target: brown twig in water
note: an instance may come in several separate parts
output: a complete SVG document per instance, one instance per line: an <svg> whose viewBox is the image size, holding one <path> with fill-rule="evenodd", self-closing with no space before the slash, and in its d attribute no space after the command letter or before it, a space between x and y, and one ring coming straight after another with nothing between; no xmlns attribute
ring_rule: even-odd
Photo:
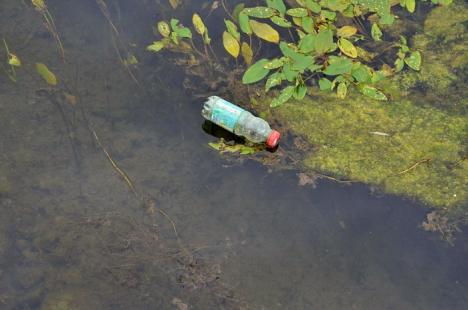
<svg viewBox="0 0 468 310"><path fill-rule="evenodd" d="M423 163L429 162L433 159L431 158L425 158L427 159L423 159L415 163L408 168L393 175L395 176L403 174L408 172L414 169L418 166Z"/></svg>

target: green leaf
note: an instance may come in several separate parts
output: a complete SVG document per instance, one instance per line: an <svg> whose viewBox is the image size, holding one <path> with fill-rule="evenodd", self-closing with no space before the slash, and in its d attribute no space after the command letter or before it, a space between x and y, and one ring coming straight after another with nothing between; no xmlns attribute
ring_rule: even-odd
<svg viewBox="0 0 468 310"><path fill-rule="evenodd" d="M306 0L305 2L305 6L314 13L319 14L321 10L321 6L316 2L312 0Z"/></svg>
<svg viewBox="0 0 468 310"><path fill-rule="evenodd" d="M419 71L421 66L421 55L419 51L415 51L410 54L410 56L405 58L404 61L408 66L414 70Z"/></svg>
<svg viewBox="0 0 468 310"><path fill-rule="evenodd" d="M376 100L385 101L387 101L387 98L385 94L376 88L372 86L365 84L359 84L358 87L362 94Z"/></svg>
<svg viewBox="0 0 468 310"><path fill-rule="evenodd" d="M337 91L337 97L340 99L344 99L346 97L347 91L347 86L345 82L342 82L338 84Z"/></svg>
<svg viewBox="0 0 468 310"><path fill-rule="evenodd" d="M353 26L343 26L337 30L337 36L347 38L352 36L357 33L357 28Z"/></svg>
<svg viewBox="0 0 468 310"><path fill-rule="evenodd" d="M265 65L270 61L267 59L261 59L248 68L245 72L242 78L242 83L245 84L251 84L257 82L261 80L267 76L270 70L265 68Z"/></svg>
<svg viewBox="0 0 468 310"><path fill-rule="evenodd" d="M270 61L264 66L265 68L270 70L279 68L283 66L285 58L275 58Z"/></svg>
<svg viewBox="0 0 468 310"><path fill-rule="evenodd" d="M267 7L263 7L259 6L259 7L246 8L241 11L243 13L251 17L260 18L269 18L275 15L276 11L275 9Z"/></svg>
<svg viewBox="0 0 468 310"><path fill-rule="evenodd" d="M327 19L331 21L335 20L336 16L336 13L332 11L324 10L323 9L320 13L320 15L323 19Z"/></svg>
<svg viewBox="0 0 468 310"><path fill-rule="evenodd" d="M331 90L333 86L333 83L329 80L326 78L321 78L319 81L319 87L321 91L324 91Z"/></svg>
<svg viewBox="0 0 468 310"><path fill-rule="evenodd" d="M238 33L237 25L232 22L232 21L225 19L224 21L228 32L239 42L240 42L240 38L241 36L239 32Z"/></svg>
<svg viewBox="0 0 468 310"><path fill-rule="evenodd" d="M345 57L330 56L328 61L329 63L325 70L322 72L327 75L337 75L350 73L352 66L352 62L349 58Z"/></svg>
<svg viewBox="0 0 468 310"><path fill-rule="evenodd" d="M415 11L415 7L416 3L415 0L406 0L405 2L407 10L411 13L413 13Z"/></svg>
<svg viewBox="0 0 468 310"><path fill-rule="evenodd" d="M292 69L295 70L303 72L304 70L313 64L314 64L314 59L312 56L308 56L298 53L288 46L284 41L280 43L280 49L284 55L292 59Z"/></svg>
<svg viewBox="0 0 468 310"><path fill-rule="evenodd" d="M36 70L38 73L48 84L53 86L57 85L57 79L55 75L51 72L45 64L41 63L36 63Z"/></svg>
<svg viewBox="0 0 468 310"><path fill-rule="evenodd" d="M294 82L296 78L296 77L301 73L293 69L290 63L285 63L283 66L283 73L285 78L290 82Z"/></svg>
<svg viewBox="0 0 468 310"><path fill-rule="evenodd" d="M376 41L381 41L382 33L382 32L379 27L376 23L373 23L371 28L371 32L372 38Z"/></svg>
<svg viewBox="0 0 468 310"><path fill-rule="evenodd" d="M283 89L278 97L272 100L271 104L270 102L270 107L276 107L281 105L289 100L292 96L294 92L295 88L294 86L287 86L287 87Z"/></svg>
<svg viewBox="0 0 468 310"><path fill-rule="evenodd" d="M403 59L398 58L398 60L397 58L394 64L395 64L395 72L399 72L403 69L405 61L404 63Z"/></svg>
<svg viewBox="0 0 468 310"><path fill-rule="evenodd" d="M307 92L307 86L302 83L298 85L295 88L293 95L295 99L300 100L304 98Z"/></svg>
<svg viewBox="0 0 468 310"><path fill-rule="evenodd" d="M161 41L156 41L154 42L146 48L149 51L154 52L158 52L165 47L165 43Z"/></svg>
<svg viewBox="0 0 468 310"><path fill-rule="evenodd" d="M192 38L192 33L190 29L185 27L181 27L176 29L175 31L179 37L184 38Z"/></svg>
<svg viewBox="0 0 468 310"><path fill-rule="evenodd" d="M255 21L256 20L250 20L249 22L252 30L255 35L260 38L266 41L274 43L278 43L280 38L279 33L273 28L268 24Z"/></svg>
<svg viewBox="0 0 468 310"><path fill-rule="evenodd" d="M234 8L232 14L233 17L236 22L239 22L239 16L240 12L244 9L245 5L244 3L238 3Z"/></svg>
<svg viewBox="0 0 468 310"><path fill-rule="evenodd" d="M333 34L332 30L328 29L324 29L320 30L316 37L315 42L315 51L319 54L324 54L329 51L333 49L334 45L333 38Z"/></svg>
<svg viewBox="0 0 468 310"><path fill-rule="evenodd" d="M314 24L314 23L313 19L309 16L306 16L302 18L302 28L308 33L315 33Z"/></svg>
<svg viewBox="0 0 468 310"><path fill-rule="evenodd" d="M241 12L239 15L239 25L242 31L248 35L250 36L253 33L249 23L250 19L249 19L248 15L245 14Z"/></svg>
<svg viewBox="0 0 468 310"><path fill-rule="evenodd" d="M304 17L308 15L308 13L307 9L303 8L291 8L286 11L286 14L289 15L293 17Z"/></svg>
<svg viewBox="0 0 468 310"><path fill-rule="evenodd" d="M312 52L315 48L315 44L316 36L318 35L312 34L308 34L302 38L299 43L299 47L300 51L307 54L308 53Z"/></svg>
<svg viewBox="0 0 468 310"><path fill-rule="evenodd" d="M284 77L282 73L278 72L275 72L269 76L265 84L265 92L267 92L272 88L281 84L283 80Z"/></svg>
<svg viewBox="0 0 468 310"><path fill-rule="evenodd" d="M267 0L267 6L271 8L275 9L282 15L284 15L286 11L286 6L283 1L284 0Z"/></svg>
<svg viewBox="0 0 468 310"><path fill-rule="evenodd" d="M356 81L361 83L366 82L370 82L372 77L372 73L370 69L370 68L365 65L358 63L354 65L353 64L352 75Z"/></svg>
<svg viewBox="0 0 468 310"><path fill-rule="evenodd" d="M292 27L292 26L291 22L290 22L284 18L280 16L273 16L272 18L271 16L271 21L275 24L279 26L284 28L288 28Z"/></svg>
<svg viewBox="0 0 468 310"><path fill-rule="evenodd" d="M356 47L348 40L344 38L340 38L338 41L338 46L342 53L352 58L356 58L358 55L358 53Z"/></svg>

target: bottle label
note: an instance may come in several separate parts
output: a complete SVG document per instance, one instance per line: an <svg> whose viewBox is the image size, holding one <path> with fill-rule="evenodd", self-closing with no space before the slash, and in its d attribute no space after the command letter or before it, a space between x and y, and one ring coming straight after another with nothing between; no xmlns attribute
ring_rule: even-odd
<svg viewBox="0 0 468 310"><path fill-rule="evenodd" d="M211 121L224 128L232 132L234 131L234 128L240 115L244 110L241 108L232 104L232 103L226 101L220 98L216 103L216 104L212 111L211 117Z"/></svg>

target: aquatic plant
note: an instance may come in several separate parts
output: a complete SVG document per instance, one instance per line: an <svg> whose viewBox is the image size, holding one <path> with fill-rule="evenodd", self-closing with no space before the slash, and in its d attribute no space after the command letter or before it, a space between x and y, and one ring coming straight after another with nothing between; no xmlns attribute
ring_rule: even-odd
<svg viewBox="0 0 468 310"><path fill-rule="evenodd" d="M35 8L42 16L44 23L45 26L54 39L55 39L58 50L63 61L65 61L65 52L57 29L53 18L47 7L45 0L31 0L31 2Z"/></svg>
<svg viewBox="0 0 468 310"><path fill-rule="evenodd" d="M3 37L3 41L5 49L7 60L8 66L9 64L9 69L4 68L2 64L1 67L4 70L11 81L15 82L17 81L15 68L20 67L21 65L21 61L19 57L15 54L11 53L7 43L5 39Z"/></svg>
<svg viewBox="0 0 468 310"><path fill-rule="evenodd" d="M392 0L297 0L295 6L289 6L282 0L266 0L266 6L247 7L241 2L230 12L223 1L220 2L228 15L225 21L226 29L221 36L224 49L237 61L240 54L248 67L242 77L243 84L251 84L265 80L265 93L274 88L281 89L271 103L272 108L278 106L292 98L303 99L311 85L318 85L321 91L336 91L337 98L345 98L349 87L355 87L364 95L377 100L388 100L385 92L377 87L376 83L403 70L405 65L414 70L420 70L422 59L421 52L409 48L405 37L401 36L399 42L386 42L380 25L392 24L395 18L392 12ZM164 38L146 47L149 51L158 52L165 48L181 52L197 54L205 59L211 59L205 47L211 42L207 28L198 14L193 14L193 28L202 36L205 49L204 54L198 50L192 40L192 32L188 27L182 26L178 19L171 19L170 25L164 21L158 22L157 30ZM278 56L270 59L262 58L252 64L254 51L252 38L277 45L279 50ZM392 49L397 53L391 59L392 65L376 63L376 55L365 49L369 44L379 50L382 45L385 51ZM416 0L403 0L398 3L410 12L415 12ZM452 1L433 1L433 3L446 5Z"/></svg>

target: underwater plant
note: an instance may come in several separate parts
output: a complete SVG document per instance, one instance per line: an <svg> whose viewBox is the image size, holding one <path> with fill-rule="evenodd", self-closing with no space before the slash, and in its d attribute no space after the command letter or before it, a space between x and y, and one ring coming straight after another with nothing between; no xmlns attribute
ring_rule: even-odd
<svg viewBox="0 0 468 310"><path fill-rule="evenodd" d="M7 43L5 39L3 37L3 41L7 58L7 62L9 66L9 69L5 69L2 64L1 68L4 70L11 81L15 82L17 81L15 68L21 66L21 61L19 57L15 54L11 53Z"/></svg>
<svg viewBox="0 0 468 310"><path fill-rule="evenodd" d="M230 12L225 3L221 1L227 15L225 22L226 29L221 36L224 48L236 61L241 55L247 68L242 77L242 84L252 84L265 80L264 91L276 88L280 90L271 103L271 107L279 106L291 98L302 99L306 94L310 85L318 85L321 91L336 91L337 98L345 98L349 87L355 87L364 95L377 100L387 101L387 95L376 85L380 81L403 70L405 65L413 70L420 70L422 59L421 53L408 47L406 37L400 36L399 42L387 42L380 26L392 24L395 19L391 9L395 5L399 5L411 13L415 11L416 0L389 1L385 0L297 0L295 5L291 6L282 0L266 0L266 6L247 7L241 2ZM197 50L192 38L192 31L173 18L170 22L160 21L157 25L157 30L163 38L150 44L146 49L152 52L158 52L165 48L174 51L194 54L205 59L210 59L206 46L211 48L208 30L199 15L195 13L192 20L195 31L202 36L205 52ZM277 45L277 56L273 58L261 58L252 64L255 52L252 43L254 39ZM377 55L365 48L369 46L376 50L395 50L394 56L389 59L389 64L376 61ZM451 1L431 0L435 4L448 5Z"/></svg>

